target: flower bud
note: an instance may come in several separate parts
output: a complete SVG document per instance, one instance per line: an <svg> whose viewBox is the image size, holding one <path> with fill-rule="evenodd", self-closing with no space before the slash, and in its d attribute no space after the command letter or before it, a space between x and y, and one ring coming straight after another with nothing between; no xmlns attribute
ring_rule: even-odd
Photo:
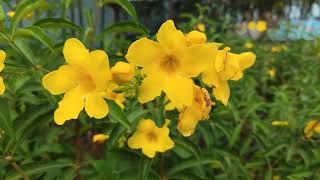
<svg viewBox="0 0 320 180"><path fill-rule="evenodd" d="M135 69L133 65L128 63L122 62L117 62L111 69L112 77L113 81L115 81L117 83L124 83L129 81L133 79L135 75Z"/></svg>

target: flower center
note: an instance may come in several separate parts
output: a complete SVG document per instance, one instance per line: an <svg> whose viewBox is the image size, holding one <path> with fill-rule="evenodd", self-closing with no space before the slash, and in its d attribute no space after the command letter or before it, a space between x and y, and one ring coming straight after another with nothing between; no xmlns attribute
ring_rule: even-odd
<svg viewBox="0 0 320 180"><path fill-rule="evenodd" d="M156 142L158 138L157 139L157 135L153 132L149 132L148 134L147 132L147 138L149 142Z"/></svg>
<svg viewBox="0 0 320 180"><path fill-rule="evenodd" d="M169 73L175 72L180 65L180 62L178 58L174 55L166 55L160 63L160 67L165 71Z"/></svg>

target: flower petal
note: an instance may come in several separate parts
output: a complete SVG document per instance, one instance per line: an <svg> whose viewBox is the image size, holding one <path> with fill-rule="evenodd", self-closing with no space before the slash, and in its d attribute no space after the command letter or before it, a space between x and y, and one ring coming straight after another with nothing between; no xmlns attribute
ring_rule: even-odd
<svg viewBox="0 0 320 180"><path fill-rule="evenodd" d="M90 76L94 82L96 87L96 90L101 91L106 89L108 85L109 80L111 80L111 75L108 56L104 51L100 50L96 50L91 52L90 52L82 66L87 72Z"/></svg>
<svg viewBox="0 0 320 180"><path fill-rule="evenodd" d="M246 69L250 67L255 63L256 55L254 53L250 52L245 52L240 54L240 58L238 60L239 66L241 69L242 70Z"/></svg>
<svg viewBox="0 0 320 180"><path fill-rule="evenodd" d="M164 91L170 100L171 101L175 103L178 107L181 106L187 106L191 105L193 97L193 81L190 79L175 75L171 75L166 81L165 79L165 84Z"/></svg>
<svg viewBox="0 0 320 180"><path fill-rule="evenodd" d="M84 102L85 94L87 93L81 86L77 86L77 87L65 93L64 97L63 98L59 103L59 107L58 108L55 112L54 115L54 119L56 123L56 124L61 125L65 123L65 121L73 119L77 119L79 114L82 110L84 106Z"/></svg>
<svg viewBox="0 0 320 180"><path fill-rule="evenodd" d="M83 44L78 40L74 38L70 38L65 42L63 50L63 53L67 63L69 64L76 65L81 65L85 60L89 54L89 52Z"/></svg>
<svg viewBox="0 0 320 180"><path fill-rule="evenodd" d="M167 20L166 22L161 25L157 34L157 39L160 44L167 52L171 52L177 50L185 48L187 46L187 42L186 38L182 32L176 29L176 28L173 21L171 20Z"/></svg>
<svg viewBox="0 0 320 180"><path fill-rule="evenodd" d="M229 103L228 102L230 95L230 89L227 81L222 81L224 82L221 82L219 86L215 88L213 88L213 94L217 100L221 101L225 106Z"/></svg>
<svg viewBox="0 0 320 180"><path fill-rule="evenodd" d="M182 68L183 73L190 77L194 77L197 76L212 64L218 50L216 45L211 44L194 44L187 48L186 52L185 52L183 57L182 60Z"/></svg>
<svg viewBox="0 0 320 180"><path fill-rule="evenodd" d="M85 109L87 113L90 117L93 117L99 119L103 118L108 114L109 108L107 104L103 98L98 94L97 93L93 93L89 95L85 101Z"/></svg>
<svg viewBox="0 0 320 180"><path fill-rule="evenodd" d="M187 41L189 45L194 44L202 44L206 43L206 35L204 33L194 30L190 32L186 35Z"/></svg>
<svg viewBox="0 0 320 180"><path fill-rule="evenodd" d="M160 96L161 92L162 91L164 87L164 83L162 74L160 73L158 74L154 73L150 74L150 72L147 77L143 80L141 87L140 85L139 94L139 102L142 103L146 103L156 98L154 97Z"/></svg>
<svg viewBox="0 0 320 180"><path fill-rule="evenodd" d="M148 39L146 38L142 38L132 43L129 48L127 53L126 58L129 62L137 66L143 67L147 67L155 65L155 64L160 62L161 58L164 54L164 52L159 43Z"/></svg>
<svg viewBox="0 0 320 180"><path fill-rule="evenodd" d="M46 89L52 94L57 95L68 91L76 86L80 76L81 76L80 72L76 70L77 69L70 65L63 65L57 70L51 72L45 75L42 80L42 83L45 89Z"/></svg>
<svg viewBox="0 0 320 180"><path fill-rule="evenodd" d="M4 63L6 56L6 55L5 51L1 50L0 51L0 73L2 71L4 67Z"/></svg>
<svg viewBox="0 0 320 180"><path fill-rule="evenodd" d="M5 86L3 80L3 79L0 75L0 95L2 95L5 91Z"/></svg>
<svg viewBox="0 0 320 180"><path fill-rule="evenodd" d="M205 70L202 74L202 78L204 82L205 83L210 86L219 86L220 82L217 71L216 70L213 65L210 65L208 69Z"/></svg>
<svg viewBox="0 0 320 180"><path fill-rule="evenodd" d="M198 104L194 104L183 111L179 114L179 122L177 128L180 133L184 136L187 137L192 135L197 125L198 121L200 121L202 118L202 113L201 108Z"/></svg>

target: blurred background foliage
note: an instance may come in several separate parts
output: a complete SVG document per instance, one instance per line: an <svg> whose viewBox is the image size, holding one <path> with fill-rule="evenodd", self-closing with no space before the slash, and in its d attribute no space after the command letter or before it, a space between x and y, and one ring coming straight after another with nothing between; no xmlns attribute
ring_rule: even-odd
<svg viewBox="0 0 320 180"><path fill-rule="evenodd" d="M3 22L0 34L0 46L7 52L6 67L2 73L6 84L6 94L0 98L0 179L12 180L17 179L113 179L175 179L179 180L200 179L288 179L292 180L305 179L320 179L320 138L316 135L311 138L305 138L304 129L307 122L313 119L320 120L320 38L275 41L267 34L278 27L279 20L291 21L297 18L295 14L300 14L299 19L306 19L313 15L313 7L320 1L312 0L257 0L245 1L223 0L140 1L114 0L24 0L18 1L2 0L1 4L4 11L0 17ZM53 112L60 97L52 96L42 88L41 79L44 74L55 69L64 62L62 52L63 42L70 37L76 37L82 40L89 49L104 49L108 54L112 65L117 61L125 61L124 55L129 45L136 39L143 36L151 36L166 19L174 19L178 27L185 32L196 29L202 24L208 40L222 42L224 46L232 47L233 52L253 51L257 56L256 64L248 71L243 79L235 83L231 83L231 100L226 108L220 102L213 108L208 121L201 122L192 137L185 138L178 134L173 123L170 128L176 144L173 150L160 155L151 160L128 148L125 141L133 131L121 125L127 121L134 127L138 120L148 114L151 109L145 109L134 99L127 100L124 112L116 111L103 120L91 120L85 113L80 116L79 123L72 122L62 126L55 125L53 121ZM246 29L244 33L239 33L239 26L244 23L259 20L268 21L267 31L254 36ZM110 138L103 144L92 143L92 136L98 133L110 134ZM154 117L165 116L163 111L155 104L151 110ZM165 113L172 121L177 123L177 113ZM6 14L10 11L14 11L15 15L10 17Z"/></svg>

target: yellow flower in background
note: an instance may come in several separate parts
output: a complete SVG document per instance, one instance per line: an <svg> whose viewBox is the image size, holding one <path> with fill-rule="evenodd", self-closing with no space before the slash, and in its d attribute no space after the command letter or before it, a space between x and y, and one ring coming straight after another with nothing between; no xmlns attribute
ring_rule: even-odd
<svg viewBox="0 0 320 180"><path fill-rule="evenodd" d="M109 139L109 135L103 134L95 134L92 139L93 143L102 143Z"/></svg>
<svg viewBox="0 0 320 180"><path fill-rule="evenodd" d="M252 45L254 44L250 42L246 42L244 45L245 48L248 49L252 49L254 45Z"/></svg>
<svg viewBox="0 0 320 180"><path fill-rule="evenodd" d="M268 71L269 76L272 78L274 78L276 75L276 69L274 68L270 68Z"/></svg>
<svg viewBox="0 0 320 180"><path fill-rule="evenodd" d="M271 48L271 52L275 53L276 52L281 52L281 47L279 46L272 46Z"/></svg>
<svg viewBox="0 0 320 180"><path fill-rule="evenodd" d="M266 31L267 27L267 25L266 21L263 21L261 20L256 23L256 27L257 31L262 32Z"/></svg>
<svg viewBox="0 0 320 180"><path fill-rule="evenodd" d="M289 124L287 120L274 120L276 121L272 121L272 126L288 126Z"/></svg>
<svg viewBox="0 0 320 180"><path fill-rule="evenodd" d="M199 23L198 25L197 23L196 29L202 32L205 32L206 31L206 27L205 24L201 23Z"/></svg>
<svg viewBox="0 0 320 180"><path fill-rule="evenodd" d="M273 180L280 180L280 176L276 175L277 176L273 176L272 179Z"/></svg>
<svg viewBox="0 0 320 180"><path fill-rule="evenodd" d="M121 108L122 109L124 109L125 95L124 93L116 93L113 91L119 87L116 83L110 82L109 87L106 92L105 98L106 97L108 99L112 100L118 104Z"/></svg>
<svg viewBox="0 0 320 180"><path fill-rule="evenodd" d="M320 121L316 120L313 120L309 121L306 125L304 129L304 133L307 138L311 138L312 137L314 133L320 134Z"/></svg>
<svg viewBox="0 0 320 180"><path fill-rule="evenodd" d="M15 11L11 11L11 10L7 12L7 16L11 18L15 15Z"/></svg>
<svg viewBox="0 0 320 180"><path fill-rule="evenodd" d="M119 62L116 63L111 69L112 76L112 80L118 84L124 83L129 81L133 79L135 75L135 68L132 64L119 61Z"/></svg>
<svg viewBox="0 0 320 180"><path fill-rule="evenodd" d="M129 62L139 67L143 67L142 72L148 76L144 79L140 88L139 100L142 104L152 100L164 91L170 100L175 103L187 106L191 105L193 93L193 81L191 78L199 75L211 62L217 51L217 47L212 44L189 44L185 35L179 30L177 30L172 20L169 20L162 24L157 34L157 38L158 42L150 40L146 38L142 38L132 43L128 50L126 57Z"/></svg>
<svg viewBox="0 0 320 180"><path fill-rule="evenodd" d="M256 23L254 21L250 21L248 24L248 29L251 30L255 30L256 28Z"/></svg>
<svg viewBox="0 0 320 180"><path fill-rule="evenodd" d="M134 133L128 140L128 146L132 149L142 149L143 154L144 154L150 158L152 158L155 156L156 152L164 152L174 147L174 143L170 137L169 136L169 128L167 127L170 122L169 120L166 120L165 125L164 123L163 127L159 128L155 125L154 121L149 119L145 119L140 121L137 127L137 129Z"/></svg>
<svg viewBox="0 0 320 180"><path fill-rule="evenodd" d="M194 91L193 102L191 106L186 107L180 112L179 117L179 121L177 129L184 136L191 136L193 133L199 121L208 119L209 117L209 113L213 104L211 101L210 97L206 89L198 86L194 85Z"/></svg>
<svg viewBox="0 0 320 180"><path fill-rule="evenodd" d="M236 81L242 78L244 70L252 66L255 62L256 57L254 53L250 52L246 52L239 54L230 53L230 48L227 47L222 50L219 50L216 58L212 61L212 65L209 66L206 71L203 72L202 76L205 83L213 87L213 94L217 100L221 101L225 105L227 105L230 95L230 89L228 84L228 80L234 80Z"/></svg>
<svg viewBox="0 0 320 180"><path fill-rule="evenodd" d="M107 54L101 50L97 50L90 52L86 48L80 41L74 38L71 38L66 41L64 45L63 52L67 64L60 66L58 70L53 71L44 76L42 80L43 85L51 94L56 95L64 93L63 99L59 102L59 106L54 113L54 119L57 125L61 125L65 123L66 120L77 119L79 114L82 111L83 107L89 116L99 119L106 116L109 108L103 97L109 85L109 80L111 80L111 75L109 67L109 62Z"/></svg>
<svg viewBox="0 0 320 180"><path fill-rule="evenodd" d="M0 72L3 70L5 65L4 64L4 60L5 62L6 55L5 51L1 50L0 51ZM5 90L5 86L3 80L3 79L0 75L0 95L4 94Z"/></svg>
<svg viewBox="0 0 320 180"><path fill-rule="evenodd" d="M11 18L13 18L14 14L15 16L15 11L10 10L10 11L7 12L7 16ZM28 14L23 18L27 19L31 19L33 15L32 11L31 13Z"/></svg>

